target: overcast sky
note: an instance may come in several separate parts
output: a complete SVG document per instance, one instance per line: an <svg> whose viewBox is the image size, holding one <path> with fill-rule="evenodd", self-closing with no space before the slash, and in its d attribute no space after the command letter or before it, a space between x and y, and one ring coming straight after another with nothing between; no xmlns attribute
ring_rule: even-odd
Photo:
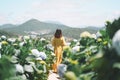
<svg viewBox="0 0 120 80"><path fill-rule="evenodd" d="M107 22L107 20L111 21L120 17L120 0L0 0L0 25L8 23L16 24L20 24L32 18L38 19L40 21L57 21L64 24L72 27L85 26L104 26L106 20Z"/></svg>

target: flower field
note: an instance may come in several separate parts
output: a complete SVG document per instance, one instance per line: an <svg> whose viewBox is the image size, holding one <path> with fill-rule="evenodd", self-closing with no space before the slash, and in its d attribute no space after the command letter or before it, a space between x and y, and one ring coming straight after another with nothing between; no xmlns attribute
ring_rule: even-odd
<svg viewBox="0 0 120 80"><path fill-rule="evenodd" d="M112 25L114 22L112 23L107 23L106 28L100 30L95 34L90 34L90 33L86 31L80 34L80 38L76 40L77 39L73 39L72 41L67 42L67 45L62 49L64 49L63 54L63 59L62 64L63 64L67 65L67 69L65 71L62 77L66 80L120 80L120 75L119 77L120 71L120 30L117 29L112 37L110 36L111 32L108 32L108 28L110 30ZM51 44L51 41L40 37L33 38L29 36L25 36L13 38L9 38L4 35L0 37L0 80L47 80L49 73L49 72L52 68L52 64L54 63L56 58L53 52L53 48Z"/></svg>

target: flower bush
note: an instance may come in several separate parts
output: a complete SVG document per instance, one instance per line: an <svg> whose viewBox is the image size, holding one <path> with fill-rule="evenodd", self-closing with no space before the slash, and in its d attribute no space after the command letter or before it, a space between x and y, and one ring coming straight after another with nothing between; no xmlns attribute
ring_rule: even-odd
<svg viewBox="0 0 120 80"><path fill-rule="evenodd" d="M84 33L80 34L80 39L76 40L77 39L74 39L66 44L68 45L63 48L63 59L62 64L67 66L65 66L65 68L64 72L62 72L62 68L59 67L60 72L59 73L60 76L66 80L120 80L120 75L119 77L120 71L120 49L119 51L120 45L120 31L118 25L116 30L115 28L116 34L114 31L114 36L113 36L112 32L108 31L110 27L110 30L112 25L107 23L106 28L104 28L100 30L95 34L90 34L89 32L85 31ZM49 72L52 68L52 64L54 63L56 58L54 53L53 48L49 40L42 38L38 37L32 38L28 36L23 36L21 39L17 38L8 38L5 36L1 36L0 39L0 80L47 80ZM108 32L112 34L112 37L108 34Z"/></svg>
<svg viewBox="0 0 120 80"><path fill-rule="evenodd" d="M1 68L0 72L4 72L2 73L0 73L3 77L0 77L0 80L4 80L8 78L12 80L13 79L15 78L17 80L28 80L26 79L33 80L47 80L48 75L48 71L51 70L51 66L53 62L54 56L51 55L53 51L54 50L52 50L48 48L47 47L47 46L49 42L49 41L46 40L42 38L40 40L39 38L35 39L28 37L30 36L25 36L20 40L17 39L19 38L8 38L4 36L1 36L0 47L0 53L1 57L0 58L1 66L2 66L6 66L4 68L2 71L2 67ZM9 61L7 62L2 61L4 58L4 56L9 57ZM8 66L3 64L7 64L9 62L10 65L14 67L9 68L6 67ZM10 72L10 74L7 73L7 70L8 68L10 70L14 70L14 72ZM4 75L4 74L8 74L9 75ZM6 68L7 68L6 70L3 70ZM10 75L9 77L7 76ZM12 75L13 74L15 75Z"/></svg>

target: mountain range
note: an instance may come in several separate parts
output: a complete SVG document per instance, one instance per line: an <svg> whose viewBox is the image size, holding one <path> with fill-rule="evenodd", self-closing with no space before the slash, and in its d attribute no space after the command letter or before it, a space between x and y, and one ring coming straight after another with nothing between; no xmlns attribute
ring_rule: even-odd
<svg viewBox="0 0 120 80"><path fill-rule="evenodd" d="M79 38L81 32L86 31L90 32L91 33L95 33L100 29L96 27L77 28L73 28L69 26L63 24L59 24L55 23L48 21L50 22L42 22L36 19L31 19L21 24L17 25L9 24L5 24L0 26L0 30L10 33L12 33L18 35L34 34L37 34L45 36L49 36L54 34L55 30L59 28L60 29L63 31L63 35L67 37L75 38Z"/></svg>

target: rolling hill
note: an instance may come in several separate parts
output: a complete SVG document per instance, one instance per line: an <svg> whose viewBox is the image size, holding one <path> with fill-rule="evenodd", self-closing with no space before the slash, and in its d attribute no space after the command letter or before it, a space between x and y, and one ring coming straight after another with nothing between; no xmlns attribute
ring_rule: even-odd
<svg viewBox="0 0 120 80"><path fill-rule="evenodd" d="M58 28L63 29L67 28L68 26L58 24L54 24L50 23L41 22L35 19L30 19L32 20L27 21L24 23L17 26L6 27L2 28L4 27L0 28L0 29L4 30L8 32L13 32L18 34L22 34L22 35L27 33L28 32L33 32L34 31L38 33L42 33L44 31L45 33L45 30L47 34L48 33L54 31Z"/></svg>
<svg viewBox="0 0 120 80"><path fill-rule="evenodd" d="M91 33L96 33L98 29L96 28L87 27L85 28L74 28L61 24L56 24L52 23L42 22L36 19L31 19L19 25L6 24L1 26L0 25L0 29L10 33L13 33L19 35L31 34L29 33L33 34L34 33L41 35L45 36L43 37L48 36L46 37L53 35L55 31L55 30L59 28L60 29L62 29L63 33L64 36L72 38L79 38L80 33L84 31L89 31Z"/></svg>
<svg viewBox="0 0 120 80"><path fill-rule="evenodd" d="M8 37L13 37L18 36L12 33L1 30L0 31L0 36L4 35Z"/></svg>

